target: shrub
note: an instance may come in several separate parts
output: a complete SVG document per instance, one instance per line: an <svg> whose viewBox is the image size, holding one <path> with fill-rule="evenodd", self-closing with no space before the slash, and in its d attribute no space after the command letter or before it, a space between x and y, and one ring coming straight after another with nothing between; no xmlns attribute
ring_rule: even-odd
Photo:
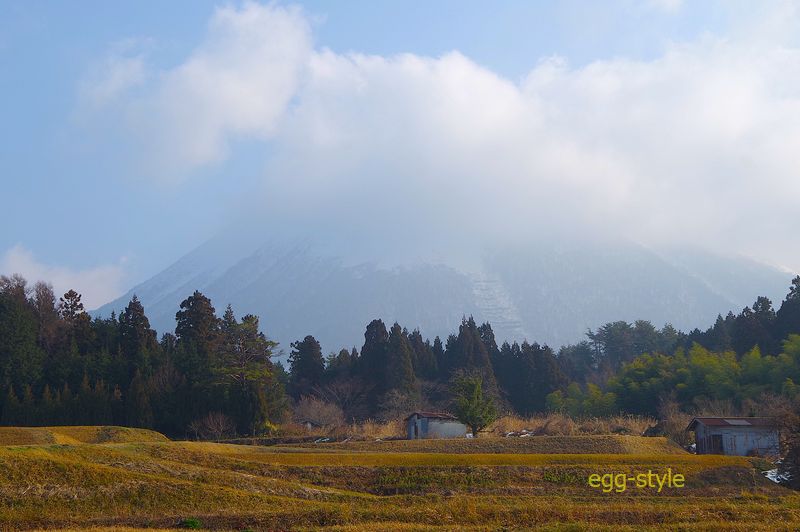
<svg viewBox="0 0 800 532"><path fill-rule="evenodd" d="M212 440L219 440L231 438L236 436L235 425L229 417L219 412L210 412L205 416L194 421L189 426L189 431L194 435L195 439Z"/></svg>
<svg viewBox="0 0 800 532"><path fill-rule="evenodd" d="M180 528L191 529L199 529L202 527L201 523L198 519L194 518L187 518L180 522Z"/></svg>
<svg viewBox="0 0 800 532"><path fill-rule="evenodd" d="M310 423L319 427L328 428L336 428L344 425L344 415L342 410L338 405L321 400L317 398L304 396L295 404L293 419L299 424Z"/></svg>

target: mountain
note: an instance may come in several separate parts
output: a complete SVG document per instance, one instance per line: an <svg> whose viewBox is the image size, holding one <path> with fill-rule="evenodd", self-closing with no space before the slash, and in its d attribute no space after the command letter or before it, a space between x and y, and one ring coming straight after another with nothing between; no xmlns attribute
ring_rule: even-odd
<svg viewBox="0 0 800 532"><path fill-rule="evenodd" d="M648 319L659 327L668 322L683 330L708 327L718 315L739 310L764 294L778 306L790 284L791 275L742 257L724 257L697 250L655 251L630 242L544 242L482 250L475 260L420 260L393 265L360 258L337 256L331 243L302 239L271 241L254 247L250 241L220 237L210 240L116 300L96 310L94 314L105 316L122 309L135 293L143 303L153 326L161 333L172 331L179 302L198 289L212 299L219 314L229 302L239 316L249 312L260 316L263 330L288 353L289 343L312 333L327 351L362 345L365 325L375 317L421 330L426 337L443 336L455 331L463 315L472 315L479 321L491 321L499 341L527 339L556 346L584 339L585 330L616 320Z"/></svg>

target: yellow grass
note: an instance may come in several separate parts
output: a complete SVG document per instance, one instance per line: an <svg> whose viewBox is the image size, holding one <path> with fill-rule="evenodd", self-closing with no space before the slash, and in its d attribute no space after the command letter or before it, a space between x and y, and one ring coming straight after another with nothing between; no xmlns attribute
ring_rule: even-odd
<svg viewBox="0 0 800 532"><path fill-rule="evenodd" d="M78 444L83 443L112 443L169 441L166 437L159 433L151 430L111 426L62 426L60 427L0 427L0 445Z"/></svg>
<svg viewBox="0 0 800 532"><path fill-rule="evenodd" d="M504 416L495 421L486 431L492 434L502 436L510 432L518 432L524 430L530 431L538 435L557 435L566 436L612 434L626 434L639 436L649 427L656 424L658 420L643 416L622 415L600 418L593 418L575 419L560 413L550 413L537 415L526 418L515 416Z"/></svg>
<svg viewBox="0 0 800 532"><path fill-rule="evenodd" d="M477 439L451 439L367 441L354 441L319 444L293 444L291 448L337 451L416 452L435 453L514 453L581 454L585 453L628 454L686 454L685 450L663 437L648 438L637 436L606 435L558 436L540 436L521 438L482 437ZM282 449L283 445L276 448Z"/></svg>
<svg viewBox="0 0 800 532"><path fill-rule="evenodd" d="M197 518L204 528L228 530L315 530L325 527L343 531L368 530L493 530L504 529L581 530L589 527L600 530L759 529L778 523L789 529L800 528L800 496L766 481L745 458L673 453L664 440L614 436L615 445L631 452L546 454L525 452L526 439L488 438L471 449L452 452L421 450L417 442L360 442L364 444L391 444L392 451L359 450L339 445L265 447L195 442L147 442L63 445L51 444L0 447L0 529L175 529L187 518ZM587 485L591 473L637 473L651 469L661 473L668 467L686 476L686 488L605 494ZM567 449L582 448L596 436L576 443L562 437L553 437L546 446ZM502 452L491 451L484 445L505 444ZM455 445L463 440L448 440L440 443ZM80 430L68 436L86 438Z"/></svg>

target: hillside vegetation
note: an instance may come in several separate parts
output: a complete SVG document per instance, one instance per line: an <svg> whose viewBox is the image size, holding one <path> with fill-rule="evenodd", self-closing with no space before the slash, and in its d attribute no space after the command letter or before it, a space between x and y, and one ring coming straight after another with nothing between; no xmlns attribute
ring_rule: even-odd
<svg viewBox="0 0 800 532"><path fill-rule="evenodd" d="M0 528L44 528L135 527L173 528L193 522L212 529L300 530L331 526L344 530L494 529L500 527L555 528L567 526L605 526L609 529L715 527L726 521L731 529L745 530L764 526L766 518L791 528L800 527L800 496L763 479L749 458L678 454L662 440L654 438L652 444L636 443L640 438L614 436L611 440L589 437L569 438L490 439L473 441L373 442L388 447L379 452L361 444L268 447L192 442L168 442L14 446L0 447ZM663 492L630 489L624 493L605 493L586 484L589 474L663 472L668 467L687 476L685 488L665 488ZM531 454L536 439L553 449L576 450L590 442L617 447L623 454ZM659 454L646 454L648 445ZM442 452L451 444L454 452Z"/></svg>
<svg viewBox="0 0 800 532"><path fill-rule="evenodd" d="M65 444L129 443L136 442L158 442L169 441L165 436L152 430L111 426L64 426L60 427L0 427L0 446L19 445Z"/></svg>

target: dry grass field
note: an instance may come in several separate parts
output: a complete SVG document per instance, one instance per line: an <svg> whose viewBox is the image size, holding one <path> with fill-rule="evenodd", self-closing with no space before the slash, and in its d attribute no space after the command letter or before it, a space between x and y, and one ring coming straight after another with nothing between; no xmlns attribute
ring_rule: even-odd
<svg viewBox="0 0 800 532"><path fill-rule="evenodd" d="M579 530L589 526L600 530L715 529L744 530L800 527L800 496L765 480L749 458L689 455L662 439L624 436L545 437L407 442L401 441L266 447L194 442L153 441L153 433L137 433L147 440L118 443L54 443L0 446L0 529L168 529L194 527L228 530L313 530L328 526L333 530L477 530L522 529ZM668 467L686 476L684 488L628 489L621 493L605 493L587 484L591 474L662 472ZM70 434L92 441L98 439L85 427Z"/></svg>
<svg viewBox="0 0 800 532"><path fill-rule="evenodd" d="M473 440L468 439L444 440L397 440L375 441L350 441L323 445L308 443L291 445L288 449L324 449L334 452L351 451L396 452L451 453L486 453L565 454L687 454L682 448L663 437L645 438L637 436L606 435L556 436L537 436L522 438L508 438L490 437ZM284 446L275 446L274 450L283 450Z"/></svg>
<svg viewBox="0 0 800 532"><path fill-rule="evenodd" d="M160 433L151 430L112 426L63 426L61 427L0 427L0 446L19 445L60 444L84 444L140 442L149 442L170 441Z"/></svg>

